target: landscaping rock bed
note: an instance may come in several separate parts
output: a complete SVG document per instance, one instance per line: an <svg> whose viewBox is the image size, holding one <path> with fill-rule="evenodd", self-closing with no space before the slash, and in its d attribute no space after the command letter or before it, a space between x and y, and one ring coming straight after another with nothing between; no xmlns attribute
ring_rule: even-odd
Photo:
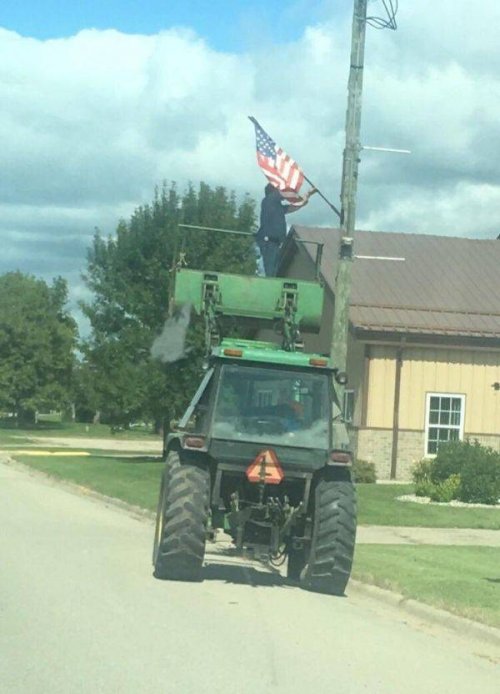
<svg viewBox="0 0 500 694"><path fill-rule="evenodd" d="M475 503L468 503L455 500L448 502L437 502L433 501L428 497L411 494L408 494L397 497L397 501L418 503L421 504L428 504L440 506L458 507L465 508L483 508L487 509L500 510L500 499L498 504L494 505Z"/></svg>

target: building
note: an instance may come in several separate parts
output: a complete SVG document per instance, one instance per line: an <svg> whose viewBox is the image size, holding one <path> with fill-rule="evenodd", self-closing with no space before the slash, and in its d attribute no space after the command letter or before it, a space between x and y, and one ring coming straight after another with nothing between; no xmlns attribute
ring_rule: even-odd
<svg viewBox="0 0 500 694"><path fill-rule="evenodd" d="M350 329L348 355L348 383L344 404L345 415L350 424L352 441L358 458L375 462L379 478L408 479L413 462L436 453L439 442L456 439L471 438L500 451L500 241L411 234L360 231L356 233L350 315ZM319 271L326 287L324 317L319 335L305 336L305 349L327 354L330 349L339 230L294 226L283 249L279 275L312 280L316 275L315 259L318 248L322 251Z"/></svg>

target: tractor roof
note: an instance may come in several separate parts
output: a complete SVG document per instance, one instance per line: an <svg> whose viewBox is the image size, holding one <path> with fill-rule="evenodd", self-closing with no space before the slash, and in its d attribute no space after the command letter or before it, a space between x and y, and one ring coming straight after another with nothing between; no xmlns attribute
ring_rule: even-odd
<svg viewBox="0 0 500 694"><path fill-rule="evenodd" d="M212 348L212 358L224 360L240 360L244 362L252 362L299 368L329 370L333 368L329 358L321 355L304 353L299 351L286 351L273 343L261 341L244 340L235 338L222 340L221 344Z"/></svg>

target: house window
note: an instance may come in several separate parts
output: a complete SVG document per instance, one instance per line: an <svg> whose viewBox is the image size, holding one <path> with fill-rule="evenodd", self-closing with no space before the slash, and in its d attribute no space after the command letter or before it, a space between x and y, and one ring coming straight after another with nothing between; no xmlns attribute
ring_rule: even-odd
<svg viewBox="0 0 500 694"><path fill-rule="evenodd" d="M259 408L273 405L273 390L267 389L265 390L259 390L257 393L257 403Z"/></svg>
<svg viewBox="0 0 500 694"><path fill-rule="evenodd" d="M350 424L353 422L354 414L354 399L355 390L345 390L343 398L343 417L345 422Z"/></svg>
<svg viewBox="0 0 500 694"><path fill-rule="evenodd" d="M465 395L434 393L428 393L426 407L426 433L425 454L429 456L433 456L437 453L440 443L450 441L463 439L465 402Z"/></svg>

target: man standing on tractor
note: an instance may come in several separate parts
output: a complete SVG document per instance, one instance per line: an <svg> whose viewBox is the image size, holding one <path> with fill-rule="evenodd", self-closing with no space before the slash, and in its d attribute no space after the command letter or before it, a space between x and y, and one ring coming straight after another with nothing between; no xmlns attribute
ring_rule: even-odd
<svg viewBox="0 0 500 694"><path fill-rule="evenodd" d="M265 196L261 202L260 225L256 235L256 241L259 247L263 260L265 275L269 277L276 276L278 266L279 250L287 235L287 227L285 215L296 211L306 205L313 194L317 192L315 188L311 189L305 196L299 204L283 204L285 199L277 188L270 183L265 186Z"/></svg>

